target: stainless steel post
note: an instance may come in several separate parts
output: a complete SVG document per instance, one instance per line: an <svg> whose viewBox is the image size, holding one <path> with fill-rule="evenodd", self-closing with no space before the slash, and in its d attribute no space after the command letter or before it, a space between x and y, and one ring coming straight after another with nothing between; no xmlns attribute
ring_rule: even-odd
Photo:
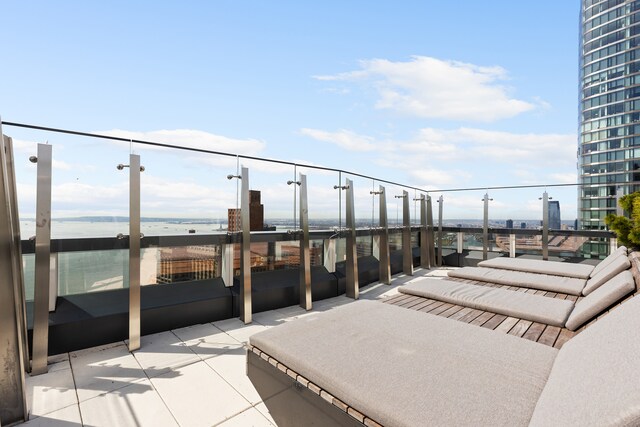
<svg viewBox="0 0 640 427"><path fill-rule="evenodd" d="M489 201L493 199L490 199L487 192L482 199L484 203L483 216L483 260L487 260L488 256L489 235L488 234L488 221Z"/></svg>
<svg viewBox="0 0 640 427"><path fill-rule="evenodd" d="M429 196L427 196L427 224L428 230L427 234L428 242L429 262L431 268L436 266L435 245L434 224L433 220L432 205L432 198Z"/></svg>
<svg viewBox="0 0 640 427"><path fill-rule="evenodd" d="M310 265L310 249L309 230L308 211L307 186L306 175L300 173L299 178L300 193L299 202L299 209L300 207L299 218L301 227L300 250L300 306L306 310L312 310L312 304L311 276Z"/></svg>
<svg viewBox="0 0 640 427"><path fill-rule="evenodd" d="M353 184L352 180L346 179L346 224L347 228L346 249L346 296L350 298L359 299L359 285L357 259L356 236L356 231L354 205L354 199Z"/></svg>
<svg viewBox="0 0 640 427"><path fill-rule="evenodd" d="M22 328L24 323L23 313L19 312L21 301L16 283L21 277L22 262L20 259L19 272L15 271L19 245L16 246L16 234L19 238L19 230L13 228L13 224L17 223L16 218L18 213L16 205L12 205L11 188L15 188L15 176L12 168L8 167L9 159L12 158L10 137L0 137L0 214L0 269L3 273L0 277L0 331L0 353L2 357L2 369L0 369L0 425L6 425L26 421L28 410L26 402L24 377L25 365ZM0 120L0 135L2 135L1 122ZM22 282L18 285L22 289Z"/></svg>
<svg viewBox="0 0 640 427"><path fill-rule="evenodd" d="M129 351L140 349L141 321L140 258L140 241L141 237L140 224L140 176L141 168L139 155L130 154L129 172L130 176L129 182L130 186L129 217Z"/></svg>
<svg viewBox="0 0 640 427"><path fill-rule="evenodd" d="M542 197L543 205L543 216L542 239L542 254L543 260L548 260L548 246L549 224L549 220L548 209L549 201L548 194L545 190Z"/></svg>
<svg viewBox="0 0 640 427"><path fill-rule="evenodd" d="M443 250L442 246L443 236L443 196L440 196L438 200L439 206L439 212L438 235L438 266L443 266Z"/></svg>
<svg viewBox="0 0 640 427"><path fill-rule="evenodd" d="M14 248L12 260L13 269L12 269L15 294L17 299L16 305L19 327L18 331L20 336L23 365L29 372L30 368L30 359L27 338L27 334L26 299L24 285L24 278L22 264L22 256L17 193L15 177L15 164L13 154L13 140L9 137L3 137L5 145L3 149L6 155L6 163L8 182L8 198L11 211L11 218L13 234L13 248ZM1 130L1 120L0 123L0 136L2 135Z"/></svg>
<svg viewBox="0 0 640 427"><path fill-rule="evenodd" d="M386 191L384 186L380 185L379 188L379 224L381 229L380 234L380 244L379 275L379 282L386 284L391 284L390 257L389 241L388 218L388 212L386 198Z"/></svg>
<svg viewBox="0 0 640 427"><path fill-rule="evenodd" d="M403 197L403 228L402 232L403 252L403 273L407 275L413 275L413 260L411 242L411 234L410 211L409 195L408 192L403 190L402 199Z"/></svg>
<svg viewBox="0 0 640 427"><path fill-rule="evenodd" d="M512 259L513 258L515 257L516 249L516 235L514 234L510 234L509 237L509 255Z"/></svg>
<svg viewBox="0 0 640 427"><path fill-rule="evenodd" d="M420 222L421 226L420 233L420 266L427 269L430 268L428 241L427 218L426 196L421 195L419 199L415 199L420 201Z"/></svg>
<svg viewBox="0 0 640 427"><path fill-rule="evenodd" d="M241 259L240 266L241 270L240 283L240 290L241 294L240 303L240 320L247 324L252 322L252 297L251 274L250 239L250 222L249 173L248 168L242 166L241 171L241 218L242 228Z"/></svg>
<svg viewBox="0 0 640 427"><path fill-rule="evenodd" d="M37 375L47 372L49 316L50 271L51 203L52 146L38 143L37 159L36 220L35 260L34 316L33 331L33 357L31 366L32 374Z"/></svg>
<svg viewBox="0 0 640 427"><path fill-rule="evenodd" d="M464 245L464 233L462 232L458 232L457 235L457 252L458 254L462 254L463 253Z"/></svg>

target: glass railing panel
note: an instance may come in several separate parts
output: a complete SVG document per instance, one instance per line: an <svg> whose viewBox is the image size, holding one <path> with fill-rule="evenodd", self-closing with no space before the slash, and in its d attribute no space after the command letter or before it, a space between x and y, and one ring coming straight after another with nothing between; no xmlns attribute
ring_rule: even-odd
<svg viewBox="0 0 640 427"><path fill-rule="evenodd" d="M177 149L134 144L134 152L140 156L141 164L144 168L140 178L141 182L141 231L145 238L157 237L158 244L141 250L141 286L213 279L221 276L222 249L216 236L227 233L229 209L236 209L236 191L237 179L227 180L227 174L235 174L237 162L235 157L220 156ZM174 144L207 149L210 140L204 136L186 140L184 136L177 134L168 136L165 142ZM173 236L191 236L198 239L198 243L191 243L189 237L176 247ZM211 237L202 239L202 235Z"/></svg>
<svg viewBox="0 0 640 427"><path fill-rule="evenodd" d="M27 301L33 301L34 299L35 268L35 254L25 254L22 256L23 272L23 276L25 292L25 297Z"/></svg>
<svg viewBox="0 0 640 427"><path fill-rule="evenodd" d="M372 236L357 236L356 239L356 251L358 257L367 257L373 255L373 240Z"/></svg>
<svg viewBox="0 0 640 427"><path fill-rule="evenodd" d="M310 242L310 260L311 266L324 266L324 241L317 239L311 239Z"/></svg>
<svg viewBox="0 0 640 427"><path fill-rule="evenodd" d="M240 158L241 166L249 168L250 198L251 227L252 231L282 231L295 230L299 228L299 187L296 183L298 179L294 166L287 164L276 163L267 161L251 160Z"/></svg>
<svg viewBox="0 0 640 427"><path fill-rule="evenodd" d="M394 227L394 229L390 230L389 237L389 245L390 251L402 250L402 233L400 229Z"/></svg>
<svg viewBox="0 0 640 427"><path fill-rule="evenodd" d="M98 251L87 251L58 253L58 287L60 296L81 294L127 288L129 283L128 270L128 250L102 250Z"/></svg>
<svg viewBox="0 0 640 427"><path fill-rule="evenodd" d="M341 224L344 228L345 217L341 210L344 199L341 200L341 192L333 187L339 185L339 180L340 176L338 172L308 167L297 166L296 169L297 176L301 173L306 175L307 183L307 195L309 226L310 230L330 230L337 229Z"/></svg>
<svg viewBox="0 0 640 427"><path fill-rule="evenodd" d="M452 249L456 250L457 248L457 237L458 233L450 232L443 232L442 239L442 243L443 249ZM437 244L437 236L436 238L436 246Z"/></svg>
<svg viewBox="0 0 640 427"><path fill-rule="evenodd" d="M221 249L219 245L189 245L187 246L151 248L143 249L141 257L141 285L172 283L212 279L221 276Z"/></svg>

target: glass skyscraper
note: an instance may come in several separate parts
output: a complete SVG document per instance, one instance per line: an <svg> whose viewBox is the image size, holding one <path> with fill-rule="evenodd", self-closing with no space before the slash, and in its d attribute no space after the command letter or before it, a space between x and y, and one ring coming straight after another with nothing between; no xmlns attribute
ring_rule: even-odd
<svg viewBox="0 0 640 427"><path fill-rule="evenodd" d="M616 195L626 194L640 189L640 49L640 0L581 0L580 103L580 136L578 154L579 183L584 184L579 190L579 228L584 229L605 229L603 219L607 214L616 212ZM595 255L606 253L606 245L593 242L584 247L585 251Z"/></svg>

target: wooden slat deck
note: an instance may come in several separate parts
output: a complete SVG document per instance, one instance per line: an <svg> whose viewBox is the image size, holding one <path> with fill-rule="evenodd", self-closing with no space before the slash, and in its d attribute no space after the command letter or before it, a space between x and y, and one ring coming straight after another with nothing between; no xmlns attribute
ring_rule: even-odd
<svg viewBox="0 0 640 427"><path fill-rule="evenodd" d="M422 312L440 316L494 330L526 339L560 349L569 340L610 311L630 298L634 297L640 293L637 291L609 309L577 331L571 331L567 329L503 315L439 301L427 298L403 294L399 294L382 300L382 302L407 308ZM580 301L581 297L539 290L494 284L463 279L451 279L465 283L506 289L561 299L568 299L575 302ZM637 270L637 264L632 262L633 268Z"/></svg>

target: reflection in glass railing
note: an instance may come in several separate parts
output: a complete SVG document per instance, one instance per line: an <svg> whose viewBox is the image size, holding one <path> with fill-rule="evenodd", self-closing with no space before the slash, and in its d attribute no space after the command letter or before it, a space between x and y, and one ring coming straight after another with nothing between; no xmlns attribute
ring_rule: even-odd
<svg viewBox="0 0 640 427"><path fill-rule="evenodd" d="M58 292L60 296L119 289L128 287L128 250L96 250L90 251L58 253Z"/></svg>

